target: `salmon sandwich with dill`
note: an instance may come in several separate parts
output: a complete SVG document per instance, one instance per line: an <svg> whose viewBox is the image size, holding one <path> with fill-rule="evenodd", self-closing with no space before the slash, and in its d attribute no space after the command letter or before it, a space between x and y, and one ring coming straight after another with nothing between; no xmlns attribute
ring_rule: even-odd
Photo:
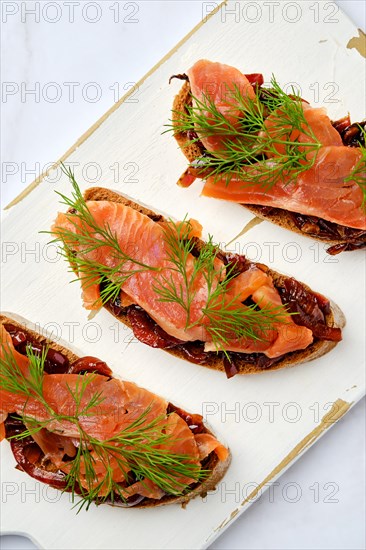
<svg viewBox="0 0 366 550"><path fill-rule="evenodd" d="M200 365L223 371L230 377L236 374L248 374L283 368L316 358L332 349L340 341L344 317L337 306L302 283L249 260L244 256L229 254L220 250L211 237L205 242L201 240L201 226L197 221L186 218L180 222L169 220L115 192L102 188L91 188L82 194L72 172L68 169L67 174L73 187L70 198L61 194L62 202L69 210L58 214L51 231L54 240L81 284L83 304L86 309L95 310L105 307L122 322L129 326L138 340L151 347L163 349L173 355Z"/></svg>
<svg viewBox="0 0 366 550"><path fill-rule="evenodd" d="M92 503L101 504L106 503L123 507L148 507L174 503L183 503L214 488L228 468L231 456L227 448L221 444L205 425L201 415L188 413L167 400L132 383L114 377L106 363L94 357L79 357L68 349L29 328L29 323L11 314L1 314L0 319L0 440L8 439L18 469L35 479L62 491L71 492L75 507L88 509Z"/></svg>
<svg viewBox="0 0 366 550"><path fill-rule="evenodd" d="M185 74L173 75L186 81L174 101L171 123L166 131L172 131L182 151L190 163L188 169L178 182L183 187L191 185L196 178L205 179L202 196L240 203L259 217L306 236L329 243L328 253L335 254L347 250L360 249L366 247L366 170L365 121L351 124L349 115L332 123L324 108L314 108L293 89L289 95L281 87L273 75L269 87L263 85L264 80L261 74L244 74L235 67L206 60L198 60Z"/></svg>

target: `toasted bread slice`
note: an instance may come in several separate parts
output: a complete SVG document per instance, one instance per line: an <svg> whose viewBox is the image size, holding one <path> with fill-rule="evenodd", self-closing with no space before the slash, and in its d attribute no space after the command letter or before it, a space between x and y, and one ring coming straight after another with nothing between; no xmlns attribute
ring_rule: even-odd
<svg viewBox="0 0 366 550"><path fill-rule="evenodd" d="M363 234L358 241L356 236L361 233L360 230L345 228L351 231L355 236L354 238L335 238L307 232L299 228L294 221L293 213L277 208L270 209L269 213L259 205L254 205L242 204L242 206L248 209L257 217L271 222L284 228L299 234L328 244L334 247L340 246L342 250L352 249L352 243L356 241L357 245L353 248L362 248L366 246L366 238ZM177 131L174 136L179 146L189 162L192 163L201 157L204 150L203 145L198 142L190 141L185 133ZM177 126L181 116L186 112L186 106L191 103L191 93L189 81L186 81L179 92L175 97L173 104L172 119L173 125ZM205 178L205 174L196 171L197 177ZM191 174L195 176L195 169L190 169ZM344 228L338 225L342 233Z"/></svg>
<svg viewBox="0 0 366 550"><path fill-rule="evenodd" d="M289 367L318 358L333 349L337 343L332 341L319 340L315 340L308 348L286 354L283 358L271 366L264 369L246 360L245 354L241 354L242 358L235 362L239 374L246 374L261 373L265 371L278 370L285 367ZM134 202L120 194L105 188L96 187L88 189L84 194L85 201L111 201L123 204L137 210L157 222L166 220L163 216L152 211ZM342 328L345 324L345 317L337 305L331 302L331 308L325 319L328 326ZM224 358L220 354L210 353L207 361L203 366L216 370L225 372L225 365ZM275 286L279 288L288 277L272 270L268 269L268 273L272 278ZM178 348L171 348L164 350L172 355L187 360L186 355ZM116 318L123 322L128 327L132 328L126 313L121 312ZM106 305L106 309L114 315L112 308ZM312 290L306 285L301 283L308 290ZM203 241L198 241L198 246L203 244Z"/></svg>
<svg viewBox="0 0 366 550"><path fill-rule="evenodd" d="M171 496L167 495L159 500L150 498L146 498L140 503L133 506L139 508L152 507L176 503L184 504L193 498L200 495L205 496L208 491L214 490L215 486L222 478L230 465L231 459L230 450L226 460L219 460L214 451L205 459L204 468L211 472L202 483L197 483L188 494L180 496ZM22 330L28 336L31 341L42 345L46 345L67 357L71 365L80 357L63 344L54 341L47 335L41 334L32 328L34 325L25 319L13 313L4 312L0 314L0 325L12 325ZM40 457L37 466L47 470L47 464ZM205 426L205 434L215 435ZM123 506L122 502L115 501L115 505ZM48 466L50 472L52 466Z"/></svg>

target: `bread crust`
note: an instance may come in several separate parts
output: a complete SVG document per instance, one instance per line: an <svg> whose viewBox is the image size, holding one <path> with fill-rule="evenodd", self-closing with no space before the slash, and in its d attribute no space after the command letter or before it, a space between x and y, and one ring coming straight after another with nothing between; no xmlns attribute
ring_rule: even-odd
<svg viewBox="0 0 366 550"><path fill-rule="evenodd" d="M264 220L269 221L279 226L303 236L323 242L332 246L337 245L346 244L351 241L344 239L333 239L326 237L307 233L299 229L290 213L285 210L274 209L277 211L266 214L264 214L260 205L251 205L242 203L241 205L251 211L257 217ZM183 85L179 92L175 97L173 104L173 113L172 118L173 126L177 126L181 116L186 112L186 106L191 103L190 88L188 80ZM202 154L203 150L198 143L187 140L186 134L178 131L175 131L174 136L179 146L189 162L191 163L198 159ZM203 178L205 174L196 172L197 177ZM193 168L192 175L195 175L195 171Z"/></svg>
<svg viewBox="0 0 366 550"><path fill-rule="evenodd" d="M253 364L245 361L245 354L243 354L243 359L234 362L238 369L238 374L254 374L266 372L294 366L300 363L311 361L327 353L336 346L337 342L321 340L315 340L308 348L286 354L281 360L269 367L264 369ZM120 194L105 188L96 187L90 188L83 194L86 201L110 201L120 203L130 207L149 217L155 221L165 221L164 217L141 205L136 203ZM345 325L345 318L339 307L331 301L330 313L325 316L326 324L331 327L343 328ZM202 366L225 372L224 359L217 354L211 354L209 361ZM288 277L268 268L268 272L271 276L275 285L279 287ZM126 313L115 315L109 306L104 306L107 310L119 320L132 329ZM172 348L164 350L174 356L187 360L183 350ZM311 290L309 286L301 283L307 290ZM203 241L199 240L199 244L203 245ZM260 268L260 264L255 264Z"/></svg>
<svg viewBox="0 0 366 550"><path fill-rule="evenodd" d="M159 500L147 498L133 508L144 508L160 506L170 504L185 504L193 498L197 496L205 496L208 491L214 490L217 484L222 478L226 472L231 462L231 455L230 450L226 461L221 461L213 451L209 457L209 462L205 464L205 468L211 470L210 475L201 483L196 486L186 495L175 497L167 495ZM71 363L75 361L80 357L66 347L54 341L50 337L40 334L29 327L29 322L18 315L11 313L5 312L0 314L0 325L10 324L29 334L31 338L41 345L48 345L66 356ZM205 425L205 433L215 436Z"/></svg>
<svg viewBox="0 0 366 550"><path fill-rule="evenodd" d="M190 104L191 100L190 95L190 85L188 81L183 84L183 85L179 93L175 97L173 104L172 117L173 126L176 126L179 122L181 117L186 111L186 106ZM189 162L193 162L202 155L202 150L197 142L188 141L185 133L176 131L174 135L175 138L186 157Z"/></svg>

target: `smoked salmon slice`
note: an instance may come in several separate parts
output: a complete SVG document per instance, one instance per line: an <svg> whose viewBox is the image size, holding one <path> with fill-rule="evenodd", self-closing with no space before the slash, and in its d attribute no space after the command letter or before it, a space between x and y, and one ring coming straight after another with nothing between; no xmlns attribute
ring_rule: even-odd
<svg viewBox="0 0 366 550"><path fill-rule="evenodd" d="M229 379L236 374L246 374L281 368L329 351L342 339L343 315L324 297L314 292L304 284L251 261L244 256L222 251L210 235L206 241L201 240L202 225L186 216L182 222L169 220L122 195L104 188L90 188L82 194L72 172L63 167L72 187L71 198L60 195L69 209L66 213L59 213L50 232L81 283L84 306L88 309L97 310L101 305L132 330L136 339L148 346L162 349L175 356L200 365L225 372Z"/></svg>
<svg viewBox="0 0 366 550"><path fill-rule="evenodd" d="M357 146L357 140L353 140L352 147L344 145L340 132L334 127L324 108L313 108L304 100L283 94L287 99L287 118L283 116L283 107L270 108L276 88L261 88L261 83L252 83L237 69L228 65L199 59L187 73L191 95L187 101L187 112L181 107L183 120L188 124L190 117L196 134L196 156L193 161L188 147L194 136L191 131L182 129L179 115L175 114L173 129L181 147L190 161L190 172L185 181L187 185L193 182L194 176L206 179L202 192L203 196L226 200L243 204L270 207L328 221L351 229L366 230L365 199L364 187L366 180L365 151ZM251 136L251 146L256 152L239 166L236 154L248 139L248 131ZM249 100L252 111L257 107L263 110L264 122L261 130L255 126L259 119L252 116L248 124L245 106ZM289 147L296 152L295 177L280 168L288 161ZM226 159L236 166L233 172L226 166L220 174L220 158ZM362 138L361 122L359 129ZM205 101L210 103L206 109ZM361 238L355 234L354 239Z"/></svg>
<svg viewBox="0 0 366 550"><path fill-rule="evenodd" d="M240 275L229 282L227 292L217 299L217 306L209 296L213 296L225 274L225 267L220 259L216 258L211 271L211 283L206 269L197 269L197 260L191 252L186 254L182 265L177 269L177 260L172 258L171 239L179 240L175 231L176 225L169 224L172 229L168 235L164 229L164 224L155 222L147 216L125 204L105 201L87 201L86 206L95 223L94 230L76 215L59 213L52 230L54 235L62 236L64 229L69 232L67 237L75 253L84 259L102 266L118 267L120 260L108 246L99 246L92 250L77 242L77 236L81 230L93 232L108 225L109 231L117 238L121 254L129 254L129 260L124 263L121 273L132 272L121 287L124 302L127 296L130 301L144 310L168 335L181 342L204 341L206 351L218 351L217 343L213 342L211 326L220 324L215 308L224 308L230 315L230 310L239 310L239 316L249 309L243 302L266 282L268 290L271 278L258 269ZM311 329L294 324L289 315L281 321L292 325L292 337L290 341L286 338L286 333L278 330L276 322L272 330L264 330L258 338L237 337L234 331L227 334L225 349L246 353L261 352L272 358L272 346L276 341L277 355L288 353L297 349L304 349L313 341ZM81 276L84 306L88 309L98 309L100 305L100 289L98 284L90 280L86 286ZM176 300L161 300L157 288L167 287L177 289L179 296ZM283 305L276 289L271 287L271 294L276 300L267 299L266 307L270 310L273 305L277 309ZM196 235L202 228L195 222L187 236ZM184 305L190 299L189 317ZM141 265L149 265L151 269L140 270ZM208 302L212 309L210 318L207 312ZM189 287L185 281L191 280ZM259 310L262 305L258 302ZM252 277L250 283L248 277Z"/></svg>
<svg viewBox="0 0 366 550"><path fill-rule="evenodd" d="M186 328L187 322L184 312L179 304L160 301L152 288L168 277L172 277L173 283L178 289L182 283L182 277L179 272L171 270L166 243L164 239L164 229L162 225L153 221L146 216L124 205L106 201L88 201L87 206L97 225L104 228L107 223L112 233L118 236L119 247L123 253L133 256L134 261L126 261L123 266L125 273L135 269L133 277L128 278L123 286L123 291L132 301L148 311L150 316L169 334L174 337L185 341L203 339L202 328L198 326L190 329ZM189 323L191 325L197 322L202 314L202 310L207 298L207 286L203 274L195 279L195 287L196 299L191 307ZM105 246L86 253L76 245L75 249L89 259L102 265L117 265L121 260L113 256L113 252L110 247ZM86 309L100 309L99 284L87 284L83 286L83 299ZM78 218L70 220L70 216L60 213L52 229L55 235L66 229L78 232ZM193 255L189 255L186 266L188 274L193 271L194 263ZM139 272L137 263L151 266L151 270Z"/></svg>
<svg viewBox="0 0 366 550"><path fill-rule="evenodd" d="M324 108L313 108L305 102L301 102L301 107L303 116L307 124L303 131L300 128L292 129L289 123L284 125L278 125L281 115L281 108L277 109L266 118L264 123L266 131L262 136L274 139L278 137L278 141L274 145L274 149L279 153L285 155L286 151L285 143L281 143L282 139L286 140L283 134L284 128L291 132L286 136L289 140L307 144L311 143L317 139L322 146L343 146L342 138L339 133L333 126ZM306 151L305 146L299 145L299 151ZM277 155L273 154L267 156L275 159Z"/></svg>
<svg viewBox="0 0 366 550"><path fill-rule="evenodd" d="M197 473L201 468L201 462L213 453L219 461L228 461L229 451L205 428L199 415L190 416L180 409L170 410L171 404L166 400L132 383L96 373L75 374L67 373L52 374L43 370L39 348L29 336L26 348L20 348L19 333L24 339L25 329L1 322L0 329L0 438L8 437L13 422L17 423L17 431L13 436L17 442L18 453L23 441L25 447L33 445L32 452L27 454L21 464L32 475L32 461L38 460L41 452L45 471L43 480L50 483L73 476L77 481L76 490L82 495L91 492L93 500L110 496L112 486L118 497L127 500L139 495L138 503L144 498L159 500L167 495L166 489L161 486L155 477L149 478L149 466L157 451L162 474L170 480L172 493L176 495L189 489L190 485L197 483ZM136 454L145 441L151 442L142 455L147 455L142 477L133 478L139 454L134 458L129 459L136 445ZM174 462L192 466L186 470L180 467L169 470ZM196 424L191 428L186 419L194 418ZM73 365L66 360L66 369L72 370ZM200 438L196 439L195 428L200 430ZM80 446L89 449L80 455ZM87 364L90 358L76 360ZM25 429L29 429L29 435L24 437ZM38 361L37 376L34 361ZM99 361L94 358L94 366ZM18 415L18 420L14 419L14 414ZM17 432L22 439L17 440ZM47 368L54 368L49 363Z"/></svg>
<svg viewBox="0 0 366 550"><path fill-rule="evenodd" d="M252 86L247 77L238 70L230 66L219 63L209 63L204 60L200 60L187 72L191 86L192 93L196 101L203 111L203 115L207 118L208 122L214 124L208 112L204 110L206 102L213 102L222 118L218 127L216 135L207 135L199 125L195 128L201 141L208 151L214 151L219 152L224 151L224 142L231 138L230 131L231 127L237 127L240 123L240 119L242 112L239 105L235 106L235 94L239 92L244 97L254 98L255 94Z"/></svg>
<svg viewBox="0 0 366 550"><path fill-rule="evenodd" d="M254 185L245 181L245 167L242 178L232 177L229 182L224 178L208 177L204 185L201 195L246 204L269 206L318 217L349 227L361 229L366 229L366 219L363 207L363 194L356 182L345 180L361 159L361 153L359 149L342 146L327 146L321 148L318 153L316 162L313 167L301 174L296 182L280 181L276 182L273 187L264 192L260 184Z"/></svg>
<svg viewBox="0 0 366 550"><path fill-rule="evenodd" d="M313 339L312 333L308 330L304 330L295 324L290 316L285 316L285 322L275 323L274 329L269 333L264 341L259 341L256 345L256 351L263 351L267 357L274 358L293 351L306 348L312 343ZM256 267L252 267L230 282L233 283L229 289L235 295L240 287L240 299L244 300L251 296L252 300L261 307L272 306L276 305L281 306L282 302L278 292L274 287L271 277ZM252 349L250 342L245 343L242 339L237 342L229 343L227 350L239 352L248 346L248 351ZM205 349L208 351L213 351L212 344L206 344Z"/></svg>

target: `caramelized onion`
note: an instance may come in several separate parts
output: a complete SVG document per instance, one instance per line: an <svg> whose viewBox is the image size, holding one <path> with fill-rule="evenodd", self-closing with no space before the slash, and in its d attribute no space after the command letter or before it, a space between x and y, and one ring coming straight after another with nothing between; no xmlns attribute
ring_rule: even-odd
<svg viewBox="0 0 366 550"><path fill-rule="evenodd" d="M364 240L356 241L351 241L343 243L340 243L332 246L327 249L327 253L331 255L336 255L344 251L351 251L358 250L362 249L366 247L366 232L364 232Z"/></svg>
<svg viewBox="0 0 366 550"><path fill-rule="evenodd" d="M327 240L339 240L344 242L330 246L327 250L327 254L335 255L343 251L348 251L365 248L366 246L366 231L361 229L352 228L344 226L313 216L305 215L267 206L255 205L264 216L285 214L291 218L298 229L308 235Z"/></svg>
<svg viewBox="0 0 366 550"><path fill-rule="evenodd" d="M191 414L176 406L169 402L167 409L167 413L169 414L174 412L184 420L187 424L192 432L196 434L205 432L207 431L203 423L203 417L198 414Z"/></svg>
<svg viewBox="0 0 366 550"><path fill-rule="evenodd" d="M254 73L252 74L246 74L244 75L248 80L253 87L258 87L262 86L264 82L264 78L262 74L260 73Z"/></svg>
<svg viewBox="0 0 366 550"><path fill-rule="evenodd" d="M252 263L251 261L247 259L244 255L241 255L233 253L227 253L222 255L222 259L225 265L230 267L232 271L231 272L232 276L236 276L243 272L247 271L251 267ZM220 255L217 256L220 257Z"/></svg>
<svg viewBox="0 0 366 550"><path fill-rule="evenodd" d="M344 117L336 121L333 121L332 124L335 129L342 135L342 133L345 129L351 125L350 115L349 114Z"/></svg>
<svg viewBox="0 0 366 550"><path fill-rule="evenodd" d="M151 347L156 348L169 349L183 343L183 342L169 335L160 327L151 318L143 309L136 305L128 306L127 316L132 328L134 334L138 340Z"/></svg>
<svg viewBox="0 0 366 550"><path fill-rule="evenodd" d="M325 320L324 312L320 306L320 296L308 291L301 283L292 278L289 278L284 281L284 288L280 290L282 298L288 309L292 313L296 313L292 318L295 323L306 327L313 331L313 336L324 340L341 341L342 337L341 329L327 326ZM323 297L321 297L322 301L327 300ZM330 306L328 301L327 307Z"/></svg>
<svg viewBox="0 0 366 550"><path fill-rule="evenodd" d="M28 437L17 440L13 438L10 442L12 451L15 459L20 469L27 473L28 475L37 480L47 484L57 489L65 489L66 485L65 474L59 470L55 471L49 471L39 465L39 462L43 454L41 450L31 437Z"/></svg>
<svg viewBox="0 0 366 550"><path fill-rule="evenodd" d="M185 172L181 175L177 183L178 186L185 188L189 187L195 180L196 176L192 174L191 175L190 168L187 168Z"/></svg>
<svg viewBox="0 0 366 550"><path fill-rule="evenodd" d="M11 437L15 436L21 433L25 430L25 427L23 423L21 418L15 415L11 415L10 417L9 414L4 423L5 425L5 429L6 437L7 439Z"/></svg>
<svg viewBox="0 0 366 550"><path fill-rule="evenodd" d="M228 354L229 358L224 357L224 365L227 378L231 378L232 377L240 372L239 365L243 360L247 363L255 365L256 367L264 370L270 367L278 362L283 359L284 355L274 358L269 358L264 354L260 353L256 353L242 354L235 352L229 352Z"/></svg>
<svg viewBox="0 0 366 550"><path fill-rule="evenodd" d="M27 342L27 338L24 332L20 330L18 331L9 332L11 336L13 345L16 348Z"/></svg>
<svg viewBox="0 0 366 550"><path fill-rule="evenodd" d="M112 372L106 363L97 358L90 356L86 356L76 360L70 367L68 371L69 374L74 374L97 373L101 375L109 377L112 376Z"/></svg>
<svg viewBox="0 0 366 550"><path fill-rule="evenodd" d="M225 355L223 360L226 376L229 379L239 373L239 370L233 357L230 354L230 359Z"/></svg>
<svg viewBox="0 0 366 550"><path fill-rule="evenodd" d="M359 123L354 123L350 125L341 132L341 135L344 145L352 147L360 147L360 145L365 146L365 139L364 134L362 130L364 130L366 126L366 121L363 121Z"/></svg>
<svg viewBox="0 0 366 550"><path fill-rule="evenodd" d="M212 352L204 352L204 344L201 342L187 342L178 346L177 347L190 362L197 364L202 365L206 364Z"/></svg>
<svg viewBox="0 0 366 550"><path fill-rule="evenodd" d="M10 335L14 346L17 351L25 355L26 353L27 346L31 346L33 352L37 355L41 355L45 346L41 344L36 340L27 335L24 331L15 326L10 324L6 324L5 328ZM64 354L52 348L49 348L46 357L44 367L44 371L49 374L63 374L67 372L69 365L69 360Z"/></svg>

